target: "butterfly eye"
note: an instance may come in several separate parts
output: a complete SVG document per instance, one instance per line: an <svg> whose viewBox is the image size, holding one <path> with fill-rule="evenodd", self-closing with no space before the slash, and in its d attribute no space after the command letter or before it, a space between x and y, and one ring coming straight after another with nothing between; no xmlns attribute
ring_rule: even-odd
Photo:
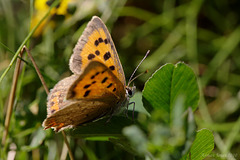
<svg viewBox="0 0 240 160"><path fill-rule="evenodd" d="M132 96L132 91L130 90L128 90L128 95Z"/></svg>
<svg viewBox="0 0 240 160"><path fill-rule="evenodd" d="M136 87L134 86L132 87L126 87L127 96L131 98L134 94L135 92Z"/></svg>

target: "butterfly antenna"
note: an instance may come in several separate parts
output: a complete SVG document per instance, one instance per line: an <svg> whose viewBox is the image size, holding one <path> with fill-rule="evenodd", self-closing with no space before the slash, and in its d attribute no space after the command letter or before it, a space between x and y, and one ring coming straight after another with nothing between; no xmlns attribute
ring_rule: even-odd
<svg viewBox="0 0 240 160"><path fill-rule="evenodd" d="M146 58L150 52L150 50L148 50L144 57L138 65L132 74L128 82L128 86L127 84L128 87L130 83L134 80L140 76L145 73L147 73L147 71L144 72L140 74L133 78L134 75L137 70L142 63Z"/></svg>
<svg viewBox="0 0 240 160"><path fill-rule="evenodd" d="M149 70L147 70L143 72L131 79L132 80L128 82L128 86L130 84L136 79L142 75L149 72L147 71Z"/></svg>

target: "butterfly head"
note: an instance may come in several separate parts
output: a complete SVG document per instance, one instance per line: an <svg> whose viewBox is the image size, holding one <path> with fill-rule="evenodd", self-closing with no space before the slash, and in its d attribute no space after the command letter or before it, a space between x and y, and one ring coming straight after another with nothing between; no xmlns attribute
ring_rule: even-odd
<svg viewBox="0 0 240 160"><path fill-rule="evenodd" d="M132 95L134 95L136 90L136 86L133 85L132 87L126 86L126 97L130 98L134 96Z"/></svg>

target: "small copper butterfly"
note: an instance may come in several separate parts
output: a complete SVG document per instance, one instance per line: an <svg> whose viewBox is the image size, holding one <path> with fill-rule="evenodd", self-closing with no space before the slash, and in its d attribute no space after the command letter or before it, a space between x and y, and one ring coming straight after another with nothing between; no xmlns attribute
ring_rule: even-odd
<svg viewBox="0 0 240 160"><path fill-rule="evenodd" d="M125 75L112 39L105 25L99 17L93 16L90 22L89 22L82 35L79 39L74 49L69 63L70 69L73 73L73 75L58 82L50 92L48 96L47 109L47 118L43 121L43 126L45 129L52 128L57 132L66 128L74 127L97 119L107 115L113 115L120 107L128 105L129 99L133 94L136 86L130 87L126 86Z"/></svg>

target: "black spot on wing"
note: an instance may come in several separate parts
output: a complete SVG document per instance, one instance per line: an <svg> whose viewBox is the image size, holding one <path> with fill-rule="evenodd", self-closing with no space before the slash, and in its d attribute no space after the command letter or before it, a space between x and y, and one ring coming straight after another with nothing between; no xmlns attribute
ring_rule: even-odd
<svg viewBox="0 0 240 160"><path fill-rule="evenodd" d="M115 70L115 66L110 66L109 69L114 70Z"/></svg>
<svg viewBox="0 0 240 160"><path fill-rule="evenodd" d="M101 82L101 83L105 83L107 81L108 77L105 77Z"/></svg>
<svg viewBox="0 0 240 160"><path fill-rule="evenodd" d="M111 83L106 87L109 88L112 86L112 83Z"/></svg>
<svg viewBox="0 0 240 160"><path fill-rule="evenodd" d="M97 40L95 40L94 45L97 46L99 45L99 41Z"/></svg>
<svg viewBox="0 0 240 160"><path fill-rule="evenodd" d="M89 94L91 90L88 90L84 93L84 97L87 97Z"/></svg>
<svg viewBox="0 0 240 160"><path fill-rule="evenodd" d="M100 55L100 51L98 50L96 50L95 53L96 55Z"/></svg>
<svg viewBox="0 0 240 160"><path fill-rule="evenodd" d="M96 72L96 74L91 76L91 79L94 79L96 75L97 76L100 72Z"/></svg>
<svg viewBox="0 0 240 160"><path fill-rule="evenodd" d="M91 53L91 54L88 55L88 60L93 60L91 59L95 58L95 55Z"/></svg>
<svg viewBox="0 0 240 160"><path fill-rule="evenodd" d="M111 56L110 52L109 51L105 53L103 57L106 62Z"/></svg>
<svg viewBox="0 0 240 160"><path fill-rule="evenodd" d="M110 42L109 39L104 39L104 43L107 44Z"/></svg>
<svg viewBox="0 0 240 160"><path fill-rule="evenodd" d="M88 84L86 85L82 88L86 89L90 87L91 85L92 84Z"/></svg>
<svg viewBox="0 0 240 160"><path fill-rule="evenodd" d="M100 38L98 39L99 43L102 43L104 41L102 40L104 39Z"/></svg>

